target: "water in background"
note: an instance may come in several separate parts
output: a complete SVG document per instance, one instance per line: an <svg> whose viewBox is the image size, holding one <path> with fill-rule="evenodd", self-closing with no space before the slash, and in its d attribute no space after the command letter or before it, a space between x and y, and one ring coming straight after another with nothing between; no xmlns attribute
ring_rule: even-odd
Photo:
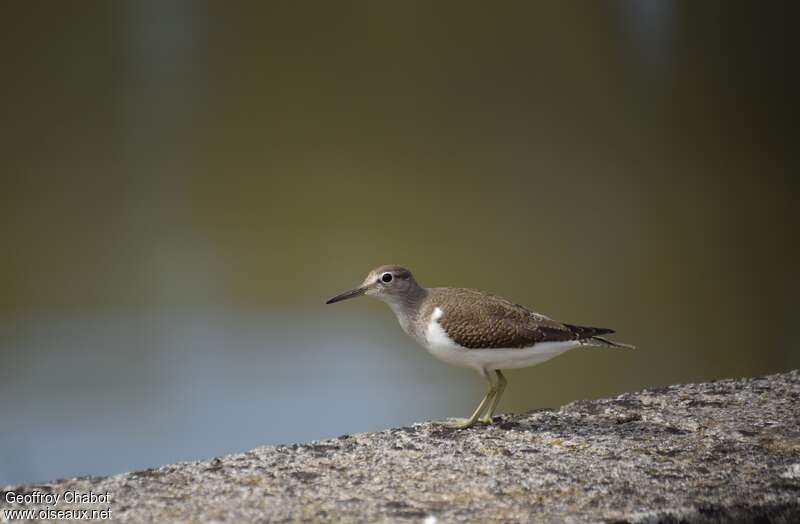
<svg viewBox="0 0 800 524"><path fill-rule="evenodd" d="M417 421L469 415L483 393L484 385L473 371L446 367L404 336L387 307L364 303L336 312L294 310L280 313L257 311L206 311L162 312L157 315L109 315L21 318L0 327L4 350L17 356L0 370L2 397L0 444L0 485L69 476L107 474L243 451L262 445L303 441L409 424ZM651 338L622 335L621 340L633 340L642 346L637 352L603 349L577 350L535 368L508 372L511 383L500 411L556 406L574 399L610 395L630 389L666 384L682 378L712 378L731 375L729 363L691 368L699 360L686 357L680 346L671 347ZM798 366L796 355L764 352L755 372ZM673 342L701 351L692 341L677 342Z"/></svg>
<svg viewBox="0 0 800 524"><path fill-rule="evenodd" d="M423 351L398 338L385 339L377 324L364 325L335 313L325 317L288 313L267 317L261 313L201 312L136 316L109 316L21 319L2 328L4 349L15 351L19 358L0 372L4 402L0 438L0 484L88 474L104 474L241 451L269 443L285 443L378 429L466 410L469 403L477 400L481 390L476 384L469 398L459 402L457 394L467 392L469 379L422 365Z"/></svg>

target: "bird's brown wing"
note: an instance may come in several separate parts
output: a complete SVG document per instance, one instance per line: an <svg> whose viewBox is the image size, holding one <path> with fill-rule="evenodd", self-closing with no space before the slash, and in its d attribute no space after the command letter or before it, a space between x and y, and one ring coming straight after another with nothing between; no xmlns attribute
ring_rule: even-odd
<svg viewBox="0 0 800 524"><path fill-rule="evenodd" d="M529 347L541 342L556 342L585 339L597 335L611 332L611 330L599 328L588 328L560 323L502 298L475 290L449 288L447 294L447 300L442 304L443 315L438 321L449 337L460 346L473 349L512 348Z"/></svg>

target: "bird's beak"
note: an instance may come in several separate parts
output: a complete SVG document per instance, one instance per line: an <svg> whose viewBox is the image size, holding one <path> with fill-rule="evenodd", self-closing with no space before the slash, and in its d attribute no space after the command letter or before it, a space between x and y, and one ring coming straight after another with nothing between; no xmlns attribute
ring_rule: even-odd
<svg viewBox="0 0 800 524"><path fill-rule="evenodd" d="M334 303L348 299L357 297L363 295L367 290L367 286L364 286L348 291L342 293L326 301L326 304L330 304Z"/></svg>

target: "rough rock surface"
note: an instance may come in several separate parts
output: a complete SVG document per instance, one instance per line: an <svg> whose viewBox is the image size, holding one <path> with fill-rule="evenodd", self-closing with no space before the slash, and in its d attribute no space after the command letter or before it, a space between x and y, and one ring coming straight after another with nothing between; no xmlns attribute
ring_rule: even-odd
<svg viewBox="0 0 800 524"><path fill-rule="evenodd" d="M45 504L8 504L5 493L88 491L111 494L112 519L127 522L178 521L410 521L673 522L800 522L800 374L795 371L766 377L676 386L621 395L616 398L574 402L558 409L503 416L496 425L460 431L429 423L305 444L261 448L242 454L106 477L62 480L45 484L5 488L0 501L0 521L3 509L41 507ZM54 509L103 508L103 504L68 505L62 501Z"/></svg>

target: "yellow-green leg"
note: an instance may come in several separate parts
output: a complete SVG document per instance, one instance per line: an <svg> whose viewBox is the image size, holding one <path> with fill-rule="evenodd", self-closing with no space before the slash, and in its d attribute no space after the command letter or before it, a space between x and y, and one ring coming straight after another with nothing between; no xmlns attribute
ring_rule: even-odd
<svg viewBox="0 0 800 524"><path fill-rule="evenodd" d="M495 384L491 379L491 374L483 374L487 381L487 390L485 395L471 416L467 419L461 419L454 423L448 424L449 427L460 429L468 428L474 425L478 420L481 414L486 410L487 406L496 405L493 401L498 391L498 387L499 383ZM504 386L505 379L503 377L502 381Z"/></svg>
<svg viewBox="0 0 800 524"><path fill-rule="evenodd" d="M480 422L487 424L492 424L492 418L502 395L507 384L507 380L499 369L495 371L498 381L495 387L495 392L487 409L483 417L480 418Z"/></svg>

